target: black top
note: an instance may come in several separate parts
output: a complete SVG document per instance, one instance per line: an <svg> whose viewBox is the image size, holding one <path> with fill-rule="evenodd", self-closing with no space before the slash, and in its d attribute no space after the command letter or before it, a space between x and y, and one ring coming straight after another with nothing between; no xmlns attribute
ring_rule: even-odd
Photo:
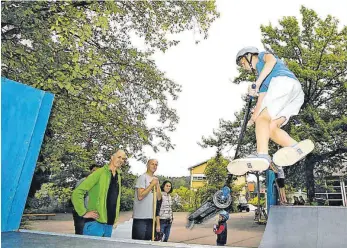
<svg viewBox="0 0 347 248"><path fill-rule="evenodd" d="M161 200L157 200L156 211L156 216L160 216L160 211L162 203L162 198Z"/></svg>
<svg viewBox="0 0 347 248"><path fill-rule="evenodd" d="M227 242L227 223L225 222L219 222L218 225L218 229L220 225L224 225L224 229L221 233L217 235L217 243L220 244L221 244L225 245Z"/></svg>
<svg viewBox="0 0 347 248"><path fill-rule="evenodd" d="M111 173L111 178L109 187L107 195L107 224L109 225L113 225L115 221L116 215L116 210L117 200L119 192L118 178L117 173L117 171L114 177Z"/></svg>

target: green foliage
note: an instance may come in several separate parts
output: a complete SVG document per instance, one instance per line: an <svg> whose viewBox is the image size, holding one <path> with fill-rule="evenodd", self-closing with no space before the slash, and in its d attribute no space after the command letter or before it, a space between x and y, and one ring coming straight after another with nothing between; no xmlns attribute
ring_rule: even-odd
<svg viewBox="0 0 347 248"><path fill-rule="evenodd" d="M258 205L258 198L256 195L255 197L249 200L248 203L253 205L256 206ZM260 200L260 204L261 206L265 206L265 198L262 198L261 196Z"/></svg>
<svg viewBox="0 0 347 248"><path fill-rule="evenodd" d="M137 176L134 175L130 173L130 165L127 163L122 166L122 187L130 188L134 188L136 182Z"/></svg>
<svg viewBox="0 0 347 248"><path fill-rule="evenodd" d="M181 186L181 187L174 189L171 195L173 200L173 211L177 211L190 212L192 211L199 206L201 202L200 201L197 192L194 191L187 188L188 187Z"/></svg>
<svg viewBox="0 0 347 248"><path fill-rule="evenodd" d="M160 186L164 181L169 180L171 182L174 189L176 188L180 188L182 186L188 188L190 187L190 178L189 176L175 177L168 177L159 175L157 176L160 182Z"/></svg>
<svg viewBox="0 0 347 248"><path fill-rule="evenodd" d="M197 191L198 198L199 198L201 202L204 202L208 200L211 200L214 194L224 186L227 176L227 170L226 165L227 167L228 162L227 160L220 156L216 156L218 157L212 158L207 162L207 166L204 173L205 173L207 182L204 186Z"/></svg>
<svg viewBox="0 0 347 248"><path fill-rule="evenodd" d="M46 183L48 184L43 184L41 188L38 192L35 193L35 198L40 199L48 198L52 199L56 199L58 202L59 203L67 202L68 199L69 201L72 191L73 190L66 188L58 188L52 183Z"/></svg>
<svg viewBox="0 0 347 248"><path fill-rule="evenodd" d="M176 188L180 188L181 186L189 188L190 186L190 176L184 176L180 177L172 177L168 179L171 180L173 184L173 187Z"/></svg>
<svg viewBox="0 0 347 248"><path fill-rule="evenodd" d="M70 188L66 188L58 187L52 183L44 183L39 191L36 192L34 197L28 198L27 202L27 206L28 212L38 212L42 211L45 212L62 211L66 211L69 203L72 191Z"/></svg>
<svg viewBox="0 0 347 248"><path fill-rule="evenodd" d="M207 179L209 187L210 185L219 189L223 187L225 183L227 176L227 166L229 162L228 160L220 156L211 159L207 162L207 166L205 170L206 179Z"/></svg>
<svg viewBox="0 0 347 248"><path fill-rule="evenodd" d="M227 166L230 161L219 155L215 156L217 157L212 158L207 162L207 166L205 172L207 183L203 187L198 189L196 193L197 201L195 202L200 203L197 206L206 201L212 199L214 194L224 186L227 178ZM231 188L231 193L234 203L239 194L244 188L245 184L236 185L234 181L229 185Z"/></svg>
<svg viewBox="0 0 347 248"><path fill-rule="evenodd" d="M334 171L341 169L346 161L347 143L347 117L346 113L347 97L347 26L339 28L337 19L329 15L323 20L313 11L302 6L300 12L302 17L301 24L296 17L283 17L275 27L271 24L260 26L263 44L266 49L273 52L281 58L295 74L301 83L305 94L305 99L300 114L294 118L301 122L301 126L296 126L292 121L284 128L295 140L311 139L315 144L315 150L296 166L292 166L285 170L289 184L295 187L307 187L309 199L314 197L314 170L318 177L322 177ZM245 109L236 115L236 121L220 120L219 129L213 131L213 137L202 137L202 147L209 147L213 146L219 149L236 145L240 129L239 128ZM243 144L239 155L243 156L255 150L255 141L254 128L247 130ZM254 79L252 75L247 74L244 70L240 70L239 76L233 82L237 83L241 81ZM279 148L270 141L270 154Z"/></svg>
<svg viewBox="0 0 347 248"><path fill-rule="evenodd" d="M120 211L129 211L133 209L134 195L135 195L134 190L134 188L130 188L122 187L121 194L121 200L120 207Z"/></svg>
<svg viewBox="0 0 347 248"><path fill-rule="evenodd" d="M71 188L92 163L104 164L121 144L129 155L142 160L146 159L142 150L144 146L149 146L155 151L162 149L169 150L173 148L168 133L174 131L179 118L175 110L168 105L169 101L176 100L181 90L181 86L167 78L165 74L159 70L151 57L156 50L165 51L179 42L170 35L189 30L197 30L206 38L209 27L218 16L214 1L194 2L166 1L2 1L1 6L2 23L1 31L2 76L55 94L55 99L36 170L46 172L46 178L40 178L40 184L49 181L62 188ZM157 117L157 123L150 127L147 120L150 115ZM145 44L141 49L134 45L140 41ZM128 178L124 182L131 185L134 178Z"/></svg>

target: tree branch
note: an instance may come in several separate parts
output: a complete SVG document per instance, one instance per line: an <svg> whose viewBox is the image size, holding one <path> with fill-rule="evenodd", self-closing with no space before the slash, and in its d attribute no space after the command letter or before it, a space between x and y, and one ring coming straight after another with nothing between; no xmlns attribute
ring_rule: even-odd
<svg viewBox="0 0 347 248"><path fill-rule="evenodd" d="M347 67L346 69L342 71L339 73L338 73L329 80L324 87L322 87L317 93L317 88L312 94L312 98L316 99L319 95L320 96L323 91L324 89L325 91L328 87L332 87L335 85L331 83L334 82L332 81L338 77L338 76L342 75L342 74L347 72ZM318 83L318 80L317 81Z"/></svg>
<svg viewBox="0 0 347 248"><path fill-rule="evenodd" d="M347 152L347 148L345 147L341 147L343 148L338 148L332 151L317 155L315 155L316 161L320 161L328 159L332 157L333 157L338 154L345 153Z"/></svg>

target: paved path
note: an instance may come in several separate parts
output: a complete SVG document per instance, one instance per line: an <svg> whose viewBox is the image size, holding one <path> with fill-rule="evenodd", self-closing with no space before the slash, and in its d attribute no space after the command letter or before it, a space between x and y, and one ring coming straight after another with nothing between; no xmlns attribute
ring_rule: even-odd
<svg viewBox="0 0 347 248"><path fill-rule="evenodd" d="M254 212L248 213L245 212L241 213L237 213L231 214L228 223L228 246L251 247L258 247L260 243L265 227L266 226L255 224L253 221ZM192 230L187 230L185 227L187 213L174 213L174 220L169 241L174 242L181 243L196 244L215 245L216 236L213 232L212 229L215 219L210 220L204 224L195 226ZM58 214L50 220L42 220L28 221L28 225L29 229L34 230L72 234L74 233L74 228L71 214ZM131 219L132 212L122 212L119 221L119 228L122 229L123 235L127 233L126 229L131 226L128 221Z"/></svg>

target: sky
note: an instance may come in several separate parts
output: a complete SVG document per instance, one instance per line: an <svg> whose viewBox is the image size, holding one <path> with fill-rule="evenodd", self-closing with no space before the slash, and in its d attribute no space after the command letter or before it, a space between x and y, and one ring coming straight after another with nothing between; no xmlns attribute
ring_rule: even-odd
<svg viewBox="0 0 347 248"><path fill-rule="evenodd" d="M165 72L166 76L182 86L182 90L177 101L170 102L170 106L176 109L180 120L175 131L169 134L176 149L166 152L164 149L155 154L151 149L144 149L147 156L158 159L158 167L157 174L167 176L189 176L188 168L205 161L214 156L216 152L215 148L203 149L197 144L203 136L208 136L212 134L213 129L218 128L219 119L234 120L234 113L241 110L244 103L240 97L247 92L247 83L236 85L229 81L237 76L237 69L235 63L235 58L237 51L246 46L255 46L262 50L260 25L267 25L271 22L274 26L278 26L278 20L286 16L295 16L300 18L300 5L314 10L321 18L325 18L328 14L337 17L342 25L347 25L347 1L331 0L296 0L286 1L264 0L260 1L254 0L243 1L217 0L217 8L221 16L211 25L208 38L196 45L194 41L197 36L192 32L185 32L179 35L180 44L171 48L165 53L159 52L155 54L154 59L159 69ZM146 168L145 164L134 159L129 159L132 173L141 174L145 172ZM232 157L235 151L231 150L223 155Z"/></svg>

